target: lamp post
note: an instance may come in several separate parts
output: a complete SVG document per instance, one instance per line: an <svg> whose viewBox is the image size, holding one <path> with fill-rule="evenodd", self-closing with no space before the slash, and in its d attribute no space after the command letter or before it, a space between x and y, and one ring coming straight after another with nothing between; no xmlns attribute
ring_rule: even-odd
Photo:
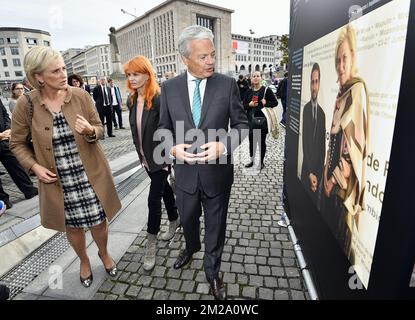
<svg viewBox="0 0 415 320"><path fill-rule="evenodd" d="M253 35L256 33L251 29L249 29L249 31L251 35L251 68L250 73L252 74L254 71L254 39Z"/></svg>
<svg viewBox="0 0 415 320"><path fill-rule="evenodd" d="M127 14L135 18L139 18L137 16L131 13L130 13L123 9L121 9L121 11L123 14Z"/></svg>

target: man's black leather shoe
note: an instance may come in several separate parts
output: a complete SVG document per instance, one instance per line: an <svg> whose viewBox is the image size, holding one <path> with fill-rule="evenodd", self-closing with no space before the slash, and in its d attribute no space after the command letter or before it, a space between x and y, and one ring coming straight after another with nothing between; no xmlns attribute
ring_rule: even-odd
<svg viewBox="0 0 415 320"><path fill-rule="evenodd" d="M174 264L174 269L179 269L188 264L192 257L192 254L189 254L185 249L181 251L177 259Z"/></svg>
<svg viewBox="0 0 415 320"><path fill-rule="evenodd" d="M226 291L223 283L221 279L218 278L220 277L216 277L211 281L209 281L211 291L216 301L217 300L226 300Z"/></svg>

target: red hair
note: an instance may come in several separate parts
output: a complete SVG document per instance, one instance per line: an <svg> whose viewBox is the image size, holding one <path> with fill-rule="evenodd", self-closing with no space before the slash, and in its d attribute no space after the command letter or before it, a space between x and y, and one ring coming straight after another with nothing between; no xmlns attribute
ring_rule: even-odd
<svg viewBox="0 0 415 320"><path fill-rule="evenodd" d="M155 74L152 66L150 61L146 57L142 56L137 56L124 64L124 72L127 76L127 74L137 73L146 74L148 78L147 82L143 91L143 96L147 106L148 111L152 108L152 101L155 96L160 93L160 88L156 80ZM137 90L132 88L129 81L127 79L127 86L131 94L131 108L133 107L133 103L135 98L139 96Z"/></svg>

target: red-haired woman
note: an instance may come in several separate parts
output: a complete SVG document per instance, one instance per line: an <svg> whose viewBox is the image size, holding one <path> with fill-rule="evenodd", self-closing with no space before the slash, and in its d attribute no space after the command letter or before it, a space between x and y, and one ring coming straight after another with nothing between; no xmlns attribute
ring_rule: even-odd
<svg viewBox="0 0 415 320"><path fill-rule="evenodd" d="M177 228L180 224L173 192L167 181L170 169L167 165L161 165L156 163L153 156L153 152L160 142L153 140L153 136L158 127L160 112L160 89L155 77L152 65L146 57L142 56L138 56L124 64L124 71L128 79L128 87L131 94L127 104L130 112L129 117L131 130L134 144L136 148L140 161L145 168L151 180L150 190L148 198L148 214L147 243L143 268L148 271L154 268L155 262L157 235L160 230L161 218L161 199L163 199L167 211L169 222L169 230L160 237L167 241L173 237Z"/></svg>

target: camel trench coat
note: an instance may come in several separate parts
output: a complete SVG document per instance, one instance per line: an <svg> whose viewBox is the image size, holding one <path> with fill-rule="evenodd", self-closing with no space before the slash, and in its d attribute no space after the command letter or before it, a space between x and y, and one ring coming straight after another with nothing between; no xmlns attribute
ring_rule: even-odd
<svg viewBox="0 0 415 320"><path fill-rule="evenodd" d="M104 134L103 127L90 95L83 89L68 87L62 111L74 135L79 154L85 171L90 183L102 205L109 221L113 218L120 209L121 205L107 159L98 141ZM39 91L35 90L30 93L33 103L32 136L34 152L29 148L26 141L30 131L29 123L28 102L25 96L19 97L12 119L12 130L10 146L19 161L28 173L35 163L48 169L57 175L52 139L53 131L53 114L46 108ZM39 196L41 223L45 228L66 232L63 190L58 176L58 182L47 184L39 181ZM87 136L78 134L75 129L77 114L82 115L95 129L96 136L93 140Z"/></svg>

